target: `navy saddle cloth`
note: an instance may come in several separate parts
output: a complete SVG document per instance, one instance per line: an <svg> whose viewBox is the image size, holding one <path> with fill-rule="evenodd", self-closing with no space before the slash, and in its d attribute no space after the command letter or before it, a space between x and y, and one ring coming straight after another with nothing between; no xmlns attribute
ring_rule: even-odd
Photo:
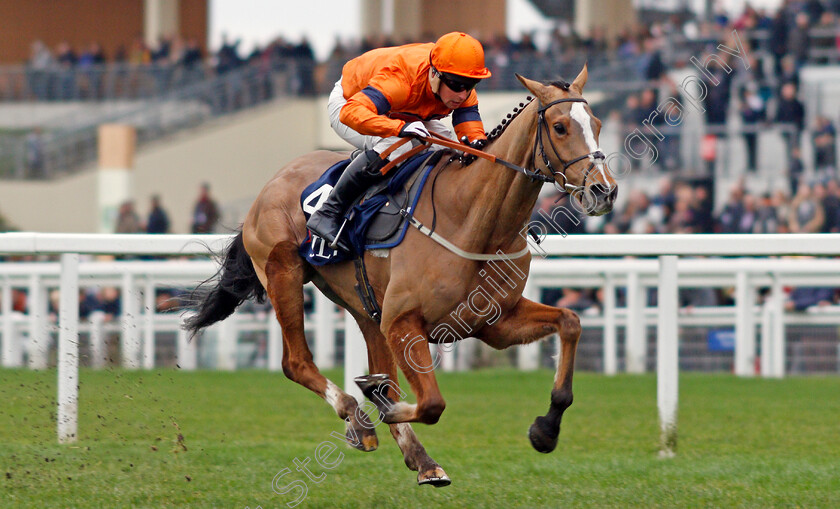
<svg viewBox="0 0 840 509"><path fill-rule="evenodd" d="M372 249L385 249L397 246L403 239L409 224L400 213L400 209L415 210L420 194L433 167L447 151L439 150L431 153L426 152L416 155L393 170L394 174L390 179L373 187L356 200L346 215L351 217L342 235L350 241L357 253ZM300 197L302 209L307 220L324 202L350 160L344 160L332 166L316 181L305 188ZM308 231L307 237L299 249L299 254L310 264L319 266L351 259L351 255L329 248L324 240Z"/></svg>

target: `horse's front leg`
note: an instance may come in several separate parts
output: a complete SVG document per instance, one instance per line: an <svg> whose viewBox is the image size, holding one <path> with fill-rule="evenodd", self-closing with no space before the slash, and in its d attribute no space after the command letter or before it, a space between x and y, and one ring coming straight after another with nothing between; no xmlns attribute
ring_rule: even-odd
<svg viewBox="0 0 840 509"><path fill-rule="evenodd" d="M387 406L400 400L405 393L399 388L397 367L394 358L378 325L371 320L354 315L364 335L367 344L369 369L373 375L359 378L371 380L368 393L375 404ZM450 484L450 479L441 466L430 457L417 437L409 423L395 423L388 426L403 455L407 468L418 472L417 481L419 485L430 484L438 487ZM387 375L388 379L384 381L380 375ZM360 386L369 385L362 382Z"/></svg>
<svg viewBox="0 0 840 509"><path fill-rule="evenodd" d="M573 397L572 384L575 354L581 331L579 317L571 310L549 306L521 298L510 312L501 316L496 323L484 327L476 334L479 339L496 349L504 349L514 345L527 344L554 333L558 333L561 340L561 354L558 359L557 371L551 396L550 408L547 414L536 418L529 431L529 437L533 446L537 451L547 453L553 451L556 446L563 412L572 404Z"/></svg>
<svg viewBox="0 0 840 509"><path fill-rule="evenodd" d="M376 380L367 380L362 388L366 395L375 403L382 415L383 421L389 424L412 422L419 422L427 424L437 423L445 407L445 402L440 392L434 373L434 365L432 360L422 317L418 309L401 314L389 324L386 335L386 342L394 359L406 378L417 399L417 404L412 404L401 401L396 401L373 394L374 389L380 384Z"/></svg>

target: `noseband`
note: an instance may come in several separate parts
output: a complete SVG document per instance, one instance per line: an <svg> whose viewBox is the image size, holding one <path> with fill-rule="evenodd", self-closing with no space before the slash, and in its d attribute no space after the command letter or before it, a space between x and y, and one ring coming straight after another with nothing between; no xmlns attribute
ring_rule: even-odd
<svg viewBox="0 0 840 509"><path fill-rule="evenodd" d="M532 158L534 162L535 173L542 175L544 171L536 167L536 155L538 150L545 167L551 174L549 181L554 182L557 175L563 178L563 191L572 194L583 191L586 186L588 176L596 164L604 164L606 159L604 153L598 150L567 161L563 160L560 156L550 136L549 127L545 118L545 112L554 105L567 102L579 102L589 104L584 98L562 98L554 101L538 109L537 140L533 148ZM582 184L578 186L569 183L569 180L565 173L568 168L574 164L588 158L590 162L584 173ZM556 158L564 167L560 170L555 170L546 153L543 138L543 130L545 130L546 136Z"/></svg>

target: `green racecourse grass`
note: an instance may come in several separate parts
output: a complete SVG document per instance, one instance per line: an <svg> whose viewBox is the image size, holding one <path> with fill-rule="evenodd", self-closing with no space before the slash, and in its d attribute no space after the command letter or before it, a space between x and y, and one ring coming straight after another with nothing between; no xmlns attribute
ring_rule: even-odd
<svg viewBox="0 0 840 509"><path fill-rule="evenodd" d="M544 456L532 450L525 434L534 416L546 412L553 373L492 370L437 376L449 406L437 426L414 426L430 454L446 469L454 484L442 489L416 485L385 425L379 425L380 449L366 454L340 445L345 458L317 484L295 469L294 458L313 458L308 466L316 476L325 471L315 463L314 449L344 425L324 402L276 372L81 371L79 442L59 447L54 430L55 371L0 370L0 507L177 507L284 508L298 492L281 495L272 491L272 478L285 467L292 471L277 484L278 488L300 479L308 484L308 495L299 507L590 507L840 507L840 378L815 377L780 380L740 379L726 375L683 375L680 381L679 450L675 459L660 459L654 376L604 376L580 372L575 379L575 402L566 414L557 451ZM327 374L340 383L341 372Z"/></svg>

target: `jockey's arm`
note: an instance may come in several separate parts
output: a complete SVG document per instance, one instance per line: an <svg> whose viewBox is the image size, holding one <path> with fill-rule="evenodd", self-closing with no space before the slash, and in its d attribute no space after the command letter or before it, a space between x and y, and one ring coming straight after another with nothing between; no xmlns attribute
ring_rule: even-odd
<svg viewBox="0 0 840 509"><path fill-rule="evenodd" d="M384 69L372 78L366 87L349 98L341 110L339 119L344 124L363 135L386 137L398 136L405 122L401 120L389 118L385 115L394 108L399 108L406 100L409 86L407 78L403 77L398 69L389 67Z"/></svg>
<svg viewBox="0 0 840 509"><path fill-rule="evenodd" d="M485 130L479 113L477 97L473 90L461 106L453 111L452 116L452 122L458 139L462 139L465 135L470 142L486 138Z"/></svg>

